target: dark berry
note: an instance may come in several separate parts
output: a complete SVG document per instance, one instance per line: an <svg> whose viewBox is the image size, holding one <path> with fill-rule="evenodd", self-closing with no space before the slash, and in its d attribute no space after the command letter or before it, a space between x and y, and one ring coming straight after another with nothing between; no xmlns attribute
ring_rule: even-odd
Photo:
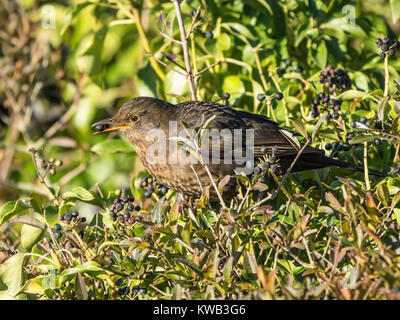
<svg viewBox="0 0 400 320"><path fill-rule="evenodd" d="M352 128L356 128L357 126L357 125L356 121L352 121L351 120L350 125Z"/></svg>
<svg viewBox="0 0 400 320"><path fill-rule="evenodd" d="M339 143L336 147L337 152L338 151L342 151L343 150L343 146L340 144Z"/></svg>
<svg viewBox="0 0 400 320"><path fill-rule="evenodd" d="M332 118L332 114L328 113L327 112L326 120L328 121Z"/></svg>
<svg viewBox="0 0 400 320"><path fill-rule="evenodd" d="M168 192L168 188L165 186L163 186L160 191L161 191L162 194L166 194Z"/></svg>
<svg viewBox="0 0 400 320"><path fill-rule="evenodd" d="M226 100L228 100L230 97L230 93L226 92L223 94L223 98Z"/></svg>
<svg viewBox="0 0 400 320"><path fill-rule="evenodd" d="M59 239L61 236L61 232L59 231L55 231L54 234L55 239Z"/></svg>
<svg viewBox="0 0 400 320"><path fill-rule="evenodd" d="M263 147L260 149L261 153L266 154L268 149L267 147Z"/></svg>
<svg viewBox="0 0 400 320"><path fill-rule="evenodd" d="M130 290L129 287L122 287L124 288L120 288L117 290L117 294L121 296L129 294Z"/></svg>
<svg viewBox="0 0 400 320"><path fill-rule="evenodd" d="M269 163L267 162L263 162L261 165L262 170L267 170L269 167Z"/></svg>
<svg viewBox="0 0 400 320"><path fill-rule="evenodd" d="M127 203L128 201L128 197L124 196L120 198L123 203Z"/></svg>
<svg viewBox="0 0 400 320"><path fill-rule="evenodd" d="M285 70L283 69L278 69L277 73L279 77L281 77L285 74Z"/></svg>
<svg viewBox="0 0 400 320"><path fill-rule="evenodd" d="M86 218L85 217L81 217L80 223L81 222L83 223L86 222Z"/></svg>
<svg viewBox="0 0 400 320"><path fill-rule="evenodd" d="M332 144L328 143L325 145L325 148L327 151L332 150L333 147Z"/></svg>
<svg viewBox="0 0 400 320"><path fill-rule="evenodd" d="M284 95L280 92L277 92L275 95L275 99L280 100L282 100L283 96Z"/></svg>
<svg viewBox="0 0 400 320"><path fill-rule="evenodd" d="M299 73L302 73L304 70L302 66L297 66L295 71Z"/></svg>
<svg viewBox="0 0 400 320"><path fill-rule="evenodd" d="M320 92L318 95L318 97L322 102L326 96L324 92Z"/></svg>
<svg viewBox="0 0 400 320"><path fill-rule="evenodd" d="M285 62L286 66L291 66L292 64L292 60L291 59L287 59Z"/></svg>
<svg viewBox="0 0 400 320"><path fill-rule="evenodd" d="M382 52L384 52L388 51L389 47L389 45L388 44L384 44L381 46Z"/></svg>
<svg viewBox="0 0 400 320"><path fill-rule="evenodd" d="M253 171L255 175L257 175L261 173L261 168L257 166L256 166Z"/></svg>
<svg viewBox="0 0 400 320"><path fill-rule="evenodd" d="M318 98L316 98L312 100L312 104L315 106L319 105L320 101Z"/></svg>
<svg viewBox="0 0 400 320"><path fill-rule="evenodd" d="M334 118L335 119L339 119L339 113L335 112L332 114L333 119Z"/></svg>
<svg viewBox="0 0 400 320"><path fill-rule="evenodd" d="M379 56L382 60L383 59L386 57L386 54L382 52L382 53L379 54Z"/></svg>
<svg viewBox="0 0 400 320"><path fill-rule="evenodd" d="M138 205L136 206L135 207L135 211L140 211L141 209L142 208Z"/></svg>
<svg viewBox="0 0 400 320"><path fill-rule="evenodd" d="M388 52L390 56L394 56L396 54L396 50L394 49L390 49Z"/></svg>
<svg viewBox="0 0 400 320"><path fill-rule="evenodd" d="M119 202L117 202L114 206L114 208L117 212L121 210L123 207L123 205Z"/></svg>
<svg viewBox="0 0 400 320"><path fill-rule="evenodd" d="M62 215L57 218L61 221L64 221L65 219L64 215Z"/></svg>
<svg viewBox="0 0 400 320"><path fill-rule="evenodd" d="M274 164L270 167L270 170L274 173L276 173L278 170L278 165Z"/></svg>
<svg viewBox="0 0 400 320"><path fill-rule="evenodd" d="M61 225L59 224L55 224L53 228L55 232L56 231L60 231L61 229Z"/></svg>
<svg viewBox="0 0 400 320"><path fill-rule="evenodd" d="M346 151L350 150L351 149L351 145L347 143L344 143L342 146L343 150Z"/></svg>
<svg viewBox="0 0 400 320"><path fill-rule="evenodd" d="M67 214L64 215L64 220L66 221L70 221L72 219L72 215L67 213Z"/></svg>
<svg viewBox="0 0 400 320"><path fill-rule="evenodd" d="M205 37L208 39L213 39L213 33L211 31L207 31L206 33L205 31Z"/></svg>
<svg viewBox="0 0 400 320"><path fill-rule="evenodd" d="M366 124L368 120L366 117L362 117L360 120L360 121L362 124Z"/></svg>
<svg viewBox="0 0 400 320"><path fill-rule="evenodd" d="M382 130L383 126L382 128L382 121L380 120L375 120L374 125L375 123L375 128L378 130Z"/></svg>
<svg viewBox="0 0 400 320"><path fill-rule="evenodd" d="M383 38L383 42L384 44L388 44L390 42L390 38L386 36L386 37Z"/></svg>
<svg viewBox="0 0 400 320"><path fill-rule="evenodd" d="M261 93L257 95L257 100L261 101L260 102L264 100L265 99L265 95Z"/></svg>
<svg viewBox="0 0 400 320"><path fill-rule="evenodd" d="M381 144L381 140L379 139L375 139L374 142L375 146L379 146Z"/></svg>
<svg viewBox="0 0 400 320"><path fill-rule="evenodd" d="M127 206L127 210L129 211L133 211L134 209L134 205L131 203L130 202Z"/></svg>
<svg viewBox="0 0 400 320"><path fill-rule="evenodd" d="M376 41L376 44L379 48L383 43L383 42L381 38L378 38L374 41Z"/></svg>
<svg viewBox="0 0 400 320"><path fill-rule="evenodd" d="M347 133L346 138L348 140L350 140L354 138L355 136L356 135L352 132L348 132L350 133Z"/></svg>
<svg viewBox="0 0 400 320"><path fill-rule="evenodd" d="M77 218L79 215L80 214L76 211L72 211L71 214L72 218Z"/></svg>

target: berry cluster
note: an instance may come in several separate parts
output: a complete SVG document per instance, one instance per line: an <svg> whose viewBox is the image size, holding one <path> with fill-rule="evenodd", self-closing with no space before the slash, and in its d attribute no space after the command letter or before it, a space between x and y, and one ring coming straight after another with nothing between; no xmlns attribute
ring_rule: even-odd
<svg viewBox="0 0 400 320"><path fill-rule="evenodd" d="M376 39L376 43L377 47L381 49L380 58L384 59L386 56L386 54L393 56L396 54L396 49L400 48L400 43L398 40L392 39L386 36L383 39L379 38Z"/></svg>
<svg viewBox="0 0 400 320"><path fill-rule="evenodd" d="M62 228L60 224L55 224L53 228L54 237L57 239L59 239L61 236L61 230Z"/></svg>
<svg viewBox="0 0 400 320"><path fill-rule="evenodd" d="M274 173L278 173L279 169L280 169L279 166L276 155L278 148L275 146L271 148L271 156L270 156L258 165L255 167L253 171L254 175L258 175L262 173L264 173L269 169ZM267 154L268 148L266 147L262 147L260 151L264 154Z"/></svg>
<svg viewBox="0 0 400 320"><path fill-rule="evenodd" d="M42 159L42 161L41 166L47 171L45 172L49 172L50 175L54 176L56 172L56 168L59 167L61 167L63 163L62 160L57 160L53 157L51 157L48 161L44 159Z"/></svg>
<svg viewBox="0 0 400 320"><path fill-rule="evenodd" d="M331 97L323 92L320 92L317 97L312 100L311 115L314 118L318 117L320 113L321 110L326 111L328 111L327 120L330 120L331 118L335 119L339 119L340 115L339 112L341 108L343 101L340 99L336 99ZM332 113L329 113L330 109L334 109Z"/></svg>
<svg viewBox="0 0 400 320"><path fill-rule="evenodd" d="M147 290L146 288L142 288L138 286L133 286L132 289L132 294L135 294L142 295L146 294ZM120 296L124 296L129 294L131 290L130 289L131 288L127 287L128 286L120 288L117 290L117 294Z"/></svg>
<svg viewBox="0 0 400 320"><path fill-rule="evenodd" d="M128 222L134 223L138 218L137 216L135 220L135 218L132 214L133 211L139 212L142 208L138 205L134 205L135 198L132 196L124 196L115 199L112 205L109 213L111 218L114 222L118 220L119 221L118 225L123 223Z"/></svg>
<svg viewBox="0 0 400 320"><path fill-rule="evenodd" d="M340 69L335 70L332 66L328 66L325 70L320 73L320 78L319 83L324 84L330 94L332 94L337 90L341 93L351 88L352 83L348 75L344 70Z"/></svg>
<svg viewBox="0 0 400 320"><path fill-rule="evenodd" d="M156 180L152 177L143 177L139 185L140 188L145 188L144 196L147 198L150 198L154 191L155 193L156 189L160 191L163 195L167 193L168 192L168 188L165 186L156 182Z"/></svg>
<svg viewBox="0 0 400 320"><path fill-rule="evenodd" d="M291 59L287 59L286 61L285 59L285 64L283 68L278 69L277 73L279 77L281 77L287 72L295 72L302 73L304 70L302 66L295 66L297 67L292 66L293 64L292 60Z"/></svg>
<svg viewBox="0 0 400 320"><path fill-rule="evenodd" d="M330 156L336 158L338 157L340 151L349 151L352 147L352 145L347 142L352 139L354 137L354 133L348 133L346 136L346 142L342 144L336 141L333 144L329 143L325 144L325 149L328 151L332 151Z"/></svg>
<svg viewBox="0 0 400 320"><path fill-rule="evenodd" d="M362 117L359 122L360 123L364 126L368 127L372 127L372 121L369 121L366 117ZM379 131L383 130L383 124L381 120L375 120L374 123L374 128ZM350 122L350 126L353 128L355 128L359 127L358 122L353 120L353 121ZM377 146L379 146L381 144L382 140L377 138L374 140L374 144Z"/></svg>
<svg viewBox="0 0 400 320"><path fill-rule="evenodd" d="M78 211L72 211L71 213L67 213L58 217L60 221L62 221L66 224L68 225L73 222L86 222L86 218L84 217L80 217Z"/></svg>
<svg viewBox="0 0 400 320"><path fill-rule="evenodd" d="M283 98L283 93L281 92L277 92L274 94L274 98L277 100L282 100ZM261 102L265 100L266 96L263 94L261 93L257 95L257 100Z"/></svg>

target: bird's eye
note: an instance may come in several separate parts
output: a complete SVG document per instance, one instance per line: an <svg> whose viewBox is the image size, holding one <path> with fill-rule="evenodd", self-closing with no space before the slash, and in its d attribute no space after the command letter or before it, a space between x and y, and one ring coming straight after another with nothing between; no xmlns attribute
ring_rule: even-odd
<svg viewBox="0 0 400 320"><path fill-rule="evenodd" d="M134 115L129 118L129 119L131 123L135 123L139 121L140 117L139 119L139 116Z"/></svg>

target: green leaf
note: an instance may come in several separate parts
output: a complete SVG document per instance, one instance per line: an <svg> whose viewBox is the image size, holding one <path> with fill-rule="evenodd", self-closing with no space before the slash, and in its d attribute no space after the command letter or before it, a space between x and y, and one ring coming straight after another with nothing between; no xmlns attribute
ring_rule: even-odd
<svg viewBox="0 0 400 320"><path fill-rule="evenodd" d="M223 33L219 35L217 39L217 48L222 51L229 50L231 47L231 39L229 35L225 33Z"/></svg>
<svg viewBox="0 0 400 320"><path fill-rule="evenodd" d="M130 141L120 139L116 139L114 140L105 140L95 145L91 148L91 151L96 153L99 155L111 154L117 152L133 152L134 150L132 146L129 142Z"/></svg>
<svg viewBox="0 0 400 320"><path fill-rule="evenodd" d="M151 221L154 223L160 223L162 219L162 215L161 214L164 207L165 199L165 197L163 197L159 199L159 200L153 208L152 212L151 213Z"/></svg>
<svg viewBox="0 0 400 320"><path fill-rule="evenodd" d="M245 91L245 87L243 82L242 81L239 76L234 75L230 75L230 76L225 77L223 83L223 92L228 92L230 93L232 98L235 99L241 96L242 96Z"/></svg>
<svg viewBox="0 0 400 320"><path fill-rule="evenodd" d="M75 291L77 295L78 300L88 300L88 294L87 290L86 285L80 273L78 272L76 273L75 282L75 286L74 284Z"/></svg>
<svg viewBox="0 0 400 320"><path fill-rule="evenodd" d="M315 57L316 65L322 69L324 69L326 66L328 55L328 53L325 41L323 39L319 44L316 50Z"/></svg>
<svg viewBox="0 0 400 320"><path fill-rule="evenodd" d="M55 206L49 206L45 208L45 212L44 214L46 222L48 223L50 227L53 227L58 221L58 208Z"/></svg>
<svg viewBox="0 0 400 320"><path fill-rule="evenodd" d="M370 94L367 92L360 91L356 90L347 90L337 97L343 100L350 100L362 98L363 98Z"/></svg>
<svg viewBox="0 0 400 320"><path fill-rule="evenodd" d="M21 201L19 200L15 200L17 201L11 201L4 204L0 209L0 225L1 225L6 222L10 219L15 215L27 209L29 207Z"/></svg>
<svg viewBox="0 0 400 320"><path fill-rule="evenodd" d="M311 140L311 141L315 141L314 140L316 136L320 130L322 125L325 121L327 117L328 113L324 113L326 114L322 115L316 124L314 129L312 133Z"/></svg>
<svg viewBox="0 0 400 320"><path fill-rule="evenodd" d="M24 268L25 254L20 253L10 257L0 265L0 300L15 300L26 299L26 294L19 294L22 288L25 281Z"/></svg>
<svg viewBox="0 0 400 320"><path fill-rule="evenodd" d="M65 192L62 196L63 199L76 198L77 198L83 201L90 201L95 199L92 193L84 188L82 187L76 187L71 190L67 192Z"/></svg>
<svg viewBox="0 0 400 320"><path fill-rule="evenodd" d="M33 246L41 239L44 233L45 232L41 229L27 224L23 224L21 230L21 243L23 247L26 251L30 251Z"/></svg>
<svg viewBox="0 0 400 320"><path fill-rule="evenodd" d="M372 136L363 135L359 135L350 140L349 141L350 144L359 144L361 143L374 141L375 139L379 137L379 136L374 135Z"/></svg>
<svg viewBox="0 0 400 320"><path fill-rule="evenodd" d="M390 4L391 8L392 18L393 24L399 23L398 22L398 20L400 16L400 0L390 0Z"/></svg>
<svg viewBox="0 0 400 320"><path fill-rule="evenodd" d="M308 139L308 133L305 126L304 122L300 119L296 118L293 118L289 120L291 120L293 125L298 132L304 137L307 139Z"/></svg>

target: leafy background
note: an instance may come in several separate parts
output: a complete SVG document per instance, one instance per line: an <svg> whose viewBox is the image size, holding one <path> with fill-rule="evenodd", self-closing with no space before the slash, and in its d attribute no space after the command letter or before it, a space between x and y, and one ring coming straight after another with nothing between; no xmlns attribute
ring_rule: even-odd
<svg viewBox="0 0 400 320"><path fill-rule="evenodd" d="M144 48L169 65L162 51L171 53L178 65L183 65L182 48L160 35L160 29L178 38L179 34L172 1L131 1L123 0L61 1L3 0L0 5L2 30L0 34L0 261L0 298L13 299L208 299L258 298L283 299L399 299L399 266L400 180L393 171L387 178L371 178L372 189L368 192L363 174L335 168L292 174L285 182L284 191L275 199L256 207L256 196L250 195L239 210L240 201L232 204L229 212L223 212L218 205L210 208L201 201L197 204L179 203L173 190L147 198L138 184L146 173L131 146L119 136L93 136L90 124L112 114L126 101L135 96L154 96L174 103L189 100L187 79L147 57ZM347 1L187 0L180 4L187 29L192 20L190 12L200 7L201 12L189 41L194 74L220 60L220 63L197 78L198 98L223 103L223 93L230 92L229 103L236 108L268 115L283 125L312 133L318 120L310 116L311 101L322 88L318 81L320 72L328 65L344 69L352 79L352 89L343 96L342 119L323 122L312 145L322 148L352 130L349 124L364 117L383 120L386 136L380 132L360 131L360 145L338 156L342 159L361 164L366 140L370 168L388 173L399 161L399 128L396 110L397 89L393 80L399 77L400 60L395 56L389 58L389 99L383 104L384 62L379 57L374 38L386 36L398 40L400 1ZM108 215L113 199L122 195L133 194L144 220L122 228L111 221ZM62 238L55 239L53 229L59 216L76 209L87 223L62 224ZM40 165L52 159L62 161L52 174ZM356 16L354 27L348 24L344 7L350 5ZM284 100L267 99L261 102L256 97L261 93L269 97L283 91ZM281 78L277 73L289 58L294 63ZM289 118L301 119L304 125L300 127ZM375 138L384 139L378 147L372 143ZM206 37L206 31L214 33L212 39ZM54 29L50 16L55 12ZM272 179L270 189L277 188ZM129 293L120 290L128 287Z"/></svg>

